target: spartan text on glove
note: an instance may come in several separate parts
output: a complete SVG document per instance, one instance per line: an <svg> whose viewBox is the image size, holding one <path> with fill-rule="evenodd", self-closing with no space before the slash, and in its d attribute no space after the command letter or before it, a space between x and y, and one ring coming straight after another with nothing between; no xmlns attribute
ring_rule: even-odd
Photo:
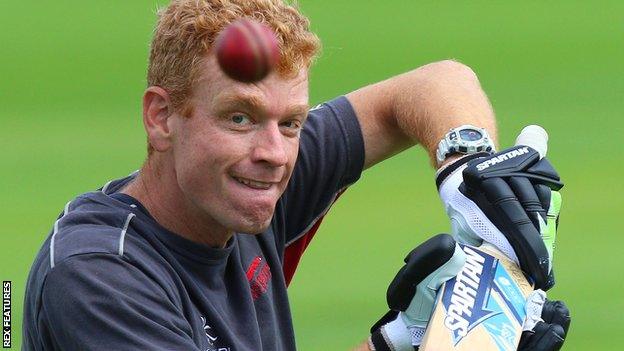
<svg viewBox="0 0 624 351"><path fill-rule="evenodd" d="M523 148L516 149L501 155L492 158L480 163L476 165L477 169L480 171L484 170L495 164L500 163L509 159L528 153L529 151L528 147L521 147Z"/></svg>

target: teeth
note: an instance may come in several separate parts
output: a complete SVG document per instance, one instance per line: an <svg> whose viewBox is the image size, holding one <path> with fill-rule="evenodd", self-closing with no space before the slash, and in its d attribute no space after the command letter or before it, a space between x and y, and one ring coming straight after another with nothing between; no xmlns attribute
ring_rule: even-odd
<svg viewBox="0 0 624 351"><path fill-rule="evenodd" d="M238 182L248 186L252 188L265 190L270 188L271 184L272 183L268 183L251 180L250 179L234 177Z"/></svg>

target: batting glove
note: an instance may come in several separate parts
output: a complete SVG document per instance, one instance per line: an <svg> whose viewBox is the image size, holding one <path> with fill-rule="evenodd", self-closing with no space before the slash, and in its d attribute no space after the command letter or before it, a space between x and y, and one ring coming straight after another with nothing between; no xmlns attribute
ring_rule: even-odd
<svg viewBox="0 0 624 351"><path fill-rule="evenodd" d="M387 293L387 300L390 311L371 328L371 336L369 340L369 345L372 350L381 351L413 351L420 345L433 309L437 291L444 282L458 274L465 262L466 257L464 252L449 234L439 234L412 250L404 260L405 264L399 271L389 286Z"/></svg>
<svg viewBox="0 0 624 351"><path fill-rule="evenodd" d="M387 293L387 302L390 309L371 329L369 344L370 350L381 351L411 351L418 350L424 336L434 305L437 292L443 283L458 274L466 259L465 254L449 234L439 234L412 250L404 260L405 264L399 271L389 286ZM570 314L564 303L559 301L547 301L545 292L537 290L527 297L526 317L523 327L523 332L518 350L523 351L556 351L560 349L566 336L570 323Z"/></svg>
<svg viewBox="0 0 624 351"><path fill-rule="evenodd" d="M558 218L561 206L561 197L558 191L563 185L557 173L547 159L541 157L538 151L528 146L518 145L492 155L482 153L465 156L439 171L435 178L444 207L451 220L452 233L458 242L479 247L484 241L494 245L507 256L518 264L538 288L546 290L554 286L554 275L552 271L552 263Z"/></svg>
<svg viewBox="0 0 624 351"><path fill-rule="evenodd" d="M556 351L561 349L567 334L571 320L570 313L566 305L561 301L550 301L546 299L546 293L541 290L536 290L528 296L526 308L527 315L523 327L524 331L520 340L518 351Z"/></svg>

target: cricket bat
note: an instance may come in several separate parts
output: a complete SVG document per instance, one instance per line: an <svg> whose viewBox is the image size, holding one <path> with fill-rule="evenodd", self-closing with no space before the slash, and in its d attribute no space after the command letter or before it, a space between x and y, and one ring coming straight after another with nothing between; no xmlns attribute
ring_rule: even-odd
<svg viewBox="0 0 624 351"><path fill-rule="evenodd" d="M534 289L516 263L505 256L491 244L485 243L478 247L460 245L467 257L466 263L458 275L444 283L438 292L434 309L420 347L420 351L515 351L519 343L526 314L526 298ZM521 132L516 141L516 145L527 145L538 151L543 158L546 153L548 135L540 126L528 126Z"/></svg>

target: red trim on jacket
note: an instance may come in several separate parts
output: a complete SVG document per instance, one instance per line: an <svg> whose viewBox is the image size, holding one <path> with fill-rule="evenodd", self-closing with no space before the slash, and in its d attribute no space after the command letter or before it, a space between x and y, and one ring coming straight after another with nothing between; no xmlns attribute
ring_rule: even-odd
<svg viewBox="0 0 624 351"><path fill-rule="evenodd" d="M311 228L300 237L285 248L284 256L283 269L286 285L289 285L293 277L303 254L316 233L330 207L331 207L344 192L347 188L344 188L337 194L335 199L329 206L325 214L319 217Z"/></svg>
<svg viewBox="0 0 624 351"><path fill-rule="evenodd" d="M293 277L302 256L315 234L323 220L324 216L319 218L315 224L311 227L309 231L285 248L283 269L286 285L288 286Z"/></svg>

